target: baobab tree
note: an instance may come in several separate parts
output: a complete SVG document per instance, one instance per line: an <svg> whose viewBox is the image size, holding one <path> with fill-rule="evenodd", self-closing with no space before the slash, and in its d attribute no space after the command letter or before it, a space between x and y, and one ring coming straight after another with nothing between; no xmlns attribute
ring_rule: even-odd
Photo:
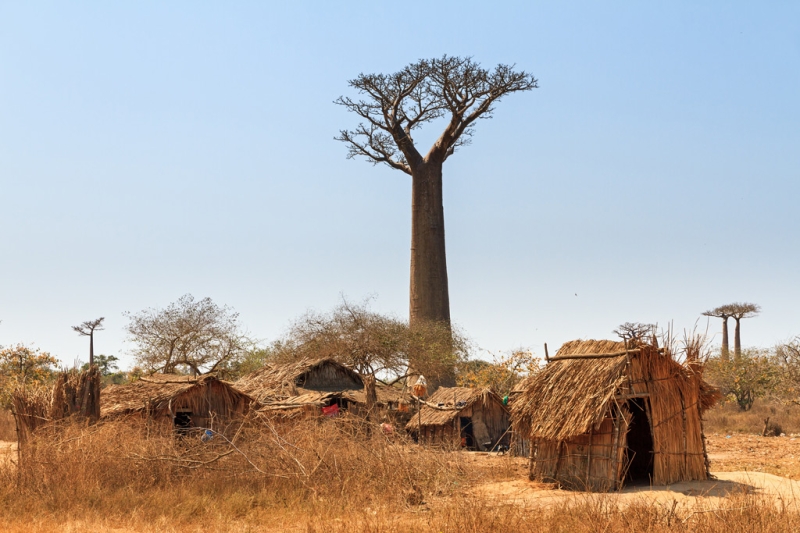
<svg viewBox="0 0 800 533"><path fill-rule="evenodd" d="M702 313L703 316L721 318L722 320L722 342L721 357L728 360L729 351L728 320L732 315L728 305L720 306Z"/></svg>
<svg viewBox="0 0 800 533"><path fill-rule="evenodd" d="M362 74L347 83L361 95L359 99L342 96L335 101L364 120L354 130L341 130L336 139L348 145L348 158L363 157L376 166L381 163L412 176L412 225L409 323L413 328L418 322L431 321L450 324L449 294L446 264L442 182L443 163L459 148L469 144L477 119L492 117L495 103L509 93L528 91L537 87L537 80L529 73L514 70L513 66L500 64L491 71L483 68L470 58L445 56L440 58L417 61L392 74ZM445 129L427 152L423 153L413 140L412 133L420 127L437 119L445 119Z"/></svg>
<svg viewBox="0 0 800 533"><path fill-rule="evenodd" d="M703 313L704 316L717 317L723 319L722 346L721 357L727 360L729 352L729 346L727 320L732 317L735 321L734 357L738 358L742 355L741 346L740 323L741 319L757 316L761 309L759 305L746 302L734 302L734 303L723 305Z"/></svg>
<svg viewBox="0 0 800 533"><path fill-rule="evenodd" d="M89 363L90 369L94 362L93 337L95 331L103 330L102 324L104 320L104 316L91 321L86 321L77 326L73 326L72 329L83 336L89 336L90 341L89 350Z"/></svg>
<svg viewBox="0 0 800 533"><path fill-rule="evenodd" d="M759 305L745 302L735 302L727 306L731 312L731 316L735 321L735 330L734 353L735 357L739 358L741 354L740 319L749 318L757 316L761 309Z"/></svg>

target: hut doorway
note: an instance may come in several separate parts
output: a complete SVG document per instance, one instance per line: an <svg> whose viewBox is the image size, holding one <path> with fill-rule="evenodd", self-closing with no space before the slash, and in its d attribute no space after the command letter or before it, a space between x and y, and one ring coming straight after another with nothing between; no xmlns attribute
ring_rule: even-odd
<svg viewBox="0 0 800 533"><path fill-rule="evenodd" d="M179 433L185 433L193 427L192 418L192 412L187 410L180 410L175 413L174 424L175 430Z"/></svg>
<svg viewBox="0 0 800 533"><path fill-rule="evenodd" d="M475 449L475 440L471 417L460 417L459 419L461 430L461 446L468 449Z"/></svg>
<svg viewBox="0 0 800 533"><path fill-rule="evenodd" d="M635 398L628 401L628 407L632 415L628 430L627 439L628 469L625 482L652 482L653 472L653 443L651 430L645 402L646 398Z"/></svg>

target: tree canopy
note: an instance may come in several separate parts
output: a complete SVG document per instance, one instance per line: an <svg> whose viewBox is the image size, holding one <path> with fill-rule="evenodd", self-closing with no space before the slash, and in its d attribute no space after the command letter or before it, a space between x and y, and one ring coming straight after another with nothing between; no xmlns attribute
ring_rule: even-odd
<svg viewBox="0 0 800 533"><path fill-rule="evenodd" d="M0 405L7 406L12 392L18 387L43 385L48 383L54 375L59 361L49 353L22 344L18 344L7 348L0 349Z"/></svg>
<svg viewBox="0 0 800 533"><path fill-rule="evenodd" d="M443 56L439 58L419 60L392 74L362 74L348 83L364 97L358 100L341 95L335 102L365 120L352 130L342 130L336 139L348 144L348 158L362 156L375 165L381 163L413 175L413 169L427 161L443 162L459 148L470 143L476 121L480 118L490 118L494 110L494 104L509 93L532 90L538 86L537 80L529 73L515 70L513 65L498 64L493 71L483 68L469 57ZM425 155L421 154L412 137L413 131L439 118L445 118L447 122L444 130Z"/></svg>
<svg viewBox="0 0 800 533"><path fill-rule="evenodd" d="M410 361L421 361L414 369L436 383L443 375L449 373L458 361L466 359L470 344L460 332L440 324L432 323L410 328L408 322L374 312L369 307L368 302L356 304L344 300L341 304L328 313L310 312L295 320L283 338L270 347L271 358L275 360L296 360L307 357L312 359L330 357L353 368L364 376L373 374L388 382L401 380L408 374Z"/></svg>
<svg viewBox="0 0 800 533"><path fill-rule="evenodd" d="M238 313L226 306L218 306L209 297L198 301L188 293L163 309L146 309L137 313L124 313L129 321L127 325L129 339L135 346L133 353L137 362L147 372L171 373L189 371L197 374L214 371L242 354L248 342L238 322Z"/></svg>

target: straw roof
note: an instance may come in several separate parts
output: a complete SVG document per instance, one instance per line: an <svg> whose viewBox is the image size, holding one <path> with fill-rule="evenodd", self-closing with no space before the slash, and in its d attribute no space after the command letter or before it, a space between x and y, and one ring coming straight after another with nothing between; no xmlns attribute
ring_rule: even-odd
<svg viewBox="0 0 800 533"><path fill-rule="evenodd" d="M237 388L249 394L260 403L272 403L276 401L299 396L306 392L303 387L306 377L313 371L327 366L332 371L363 387L363 382L359 374L350 368L330 358L314 359L305 358L299 361L288 363L267 363L261 368L239 379L234 384ZM333 383L328 392L335 392L343 389ZM315 387L318 392L321 387ZM345 391L351 387L345 387Z"/></svg>
<svg viewBox="0 0 800 533"><path fill-rule="evenodd" d="M598 359L572 359L557 361L558 357L591 354L612 354L624 349L624 343L611 341L580 340L566 343L558 351L554 359L541 371L526 381L526 388L511 407L517 429L536 437L555 440L562 440L585 432L602 421L608 404L624 381L627 360L624 355Z"/></svg>
<svg viewBox="0 0 800 533"><path fill-rule="evenodd" d="M146 409L160 410L168 408L169 401L180 395L191 392L195 389L206 387L212 384L220 385L219 389L223 402L232 403L242 400L247 402L251 400L249 396L233 387L230 383L220 380L215 375L204 375L199 377L165 374L155 374L141 378L131 384L121 385L111 385L102 390L100 398L101 412L101 417L105 417L129 413Z"/></svg>
<svg viewBox="0 0 800 533"><path fill-rule="evenodd" d="M543 370L526 380L524 389L514 401L511 410L517 430L532 437L558 441L584 434L601 423L606 415L608 407L627 379L628 360L626 356L624 343L606 340L578 340L565 343ZM700 379L699 403L702 411L712 406L716 402L718 391ZM689 368L669 359L672 376L685 382L700 369ZM560 357L570 357L560 361ZM651 353L657 353L653 347Z"/></svg>
<svg viewBox="0 0 800 533"><path fill-rule="evenodd" d="M412 420L408 422L407 428L412 429L422 426L437 426L451 423L462 411L479 401L484 405L494 400L502 407L502 400L488 388L480 389L464 387L439 387L422 406L419 414L414 416Z"/></svg>

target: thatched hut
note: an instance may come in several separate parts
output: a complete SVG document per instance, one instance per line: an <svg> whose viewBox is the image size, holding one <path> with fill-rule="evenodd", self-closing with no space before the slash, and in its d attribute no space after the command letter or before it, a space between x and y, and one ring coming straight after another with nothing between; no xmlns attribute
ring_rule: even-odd
<svg viewBox="0 0 800 533"><path fill-rule="evenodd" d="M100 417L106 419L130 415L141 415L182 430L201 428L222 429L229 421L246 413L252 402L252 398L229 383L219 379L212 375L206 375L197 377L165 374L155 374L138 379L134 383L123 385L111 385L102 390L100 396Z"/></svg>
<svg viewBox="0 0 800 533"><path fill-rule="evenodd" d="M321 408L335 405L337 409L346 410L358 402L353 395L364 390L364 382L361 376L350 368L330 358L316 360L308 359L283 364L270 363L234 383L236 387L250 395L263 406L262 410L272 411L287 410L299 410L311 413L317 411Z"/></svg>
<svg viewBox="0 0 800 533"><path fill-rule="evenodd" d="M604 491L618 489L627 481L643 480L656 485L709 478L708 463L701 416L718 398L718 392L702 380L701 368L697 363L681 364L672 359L669 352L646 344L629 350L623 342L580 340L566 343L541 371L526 381L524 390L514 399L511 409L515 430L530 438L530 478L559 482L563 487Z"/></svg>
<svg viewBox="0 0 800 533"><path fill-rule="evenodd" d="M468 449L485 451L494 449L500 444L508 444L509 413L501 398L488 389L478 389L463 387L440 387L428 399L406 425L406 430L417 436L420 442L428 444L439 444L447 446L461 446Z"/></svg>

